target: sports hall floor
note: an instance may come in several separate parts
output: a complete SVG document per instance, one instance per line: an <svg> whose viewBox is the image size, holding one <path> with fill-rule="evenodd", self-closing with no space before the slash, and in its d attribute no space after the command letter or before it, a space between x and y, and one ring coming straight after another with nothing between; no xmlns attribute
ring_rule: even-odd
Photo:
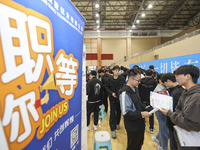
<svg viewBox="0 0 200 150"><path fill-rule="evenodd" d="M127 139L126 132L124 126L123 116L121 116L120 126L120 130L116 130L116 132L117 138L115 139L111 138L111 140L112 150L126 150L127 143ZM154 127L156 130L152 135L149 131L149 121L147 117L145 124L146 122L145 136L144 143L142 147L142 150L157 150L157 144L151 140L151 137L157 134L158 132L158 122L156 117L154 114ZM90 129L87 133L87 149L89 150L93 150L94 142L94 135L96 131L94 131L93 127L92 129L93 121L93 117L91 114ZM98 126L98 130L97 131L108 131L111 137L111 132L109 126L109 110L107 115L105 115L105 120L103 121L100 119ZM102 149L100 150L104 150L106 149Z"/></svg>

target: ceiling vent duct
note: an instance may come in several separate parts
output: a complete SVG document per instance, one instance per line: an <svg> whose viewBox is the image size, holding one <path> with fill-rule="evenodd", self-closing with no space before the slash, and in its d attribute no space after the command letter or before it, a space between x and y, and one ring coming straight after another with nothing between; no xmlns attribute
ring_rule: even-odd
<svg viewBox="0 0 200 150"><path fill-rule="evenodd" d="M156 32L134 32L136 33L132 33L131 36L158 36L158 33Z"/></svg>

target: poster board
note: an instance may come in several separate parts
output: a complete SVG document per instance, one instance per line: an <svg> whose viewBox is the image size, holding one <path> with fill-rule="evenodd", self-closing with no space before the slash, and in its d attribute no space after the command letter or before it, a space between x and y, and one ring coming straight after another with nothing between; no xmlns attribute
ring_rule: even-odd
<svg viewBox="0 0 200 150"><path fill-rule="evenodd" d="M84 28L85 20L69 0L36 0L32 1L18 0L0 0L0 65L0 87L1 91L0 98L0 131L0 144L3 149L18 150L24 149L33 150L37 149L44 150L54 149L55 150L77 150L81 149L81 109L82 105L81 101L82 97L82 56Z"/></svg>
<svg viewBox="0 0 200 150"><path fill-rule="evenodd" d="M147 70L148 70L150 65L154 65L154 68L156 72L161 73L172 73L179 67L183 65L194 65L200 68L200 53L196 53L198 54L185 55L185 56L174 57L163 59L156 60L152 61L144 62L140 63L130 64L130 68L131 68L135 65L137 65L141 68ZM200 79L199 78L198 83L200 83ZM174 51L175 53L175 50Z"/></svg>

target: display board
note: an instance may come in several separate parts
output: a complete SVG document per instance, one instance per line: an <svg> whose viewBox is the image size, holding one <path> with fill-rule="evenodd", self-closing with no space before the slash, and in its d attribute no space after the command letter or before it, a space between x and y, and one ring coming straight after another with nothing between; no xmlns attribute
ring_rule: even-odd
<svg viewBox="0 0 200 150"><path fill-rule="evenodd" d="M32 1L24 0L0 0L0 88L1 92L0 97L0 149L7 150L19 150L23 149L32 150L81 150L81 128L82 70L82 56L84 28L85 20L69 0L36 0Z"/></svg>
<svg viewBox="0 0 200 150"><path fill-rule="evenodd" d="M154 65L154 68L156 72L161 73L172 73L179 67L183 65L194 65L200 68L200 53L198 53L196 54L188 55L176 57L169 58L156 60L152 61L144 62L140 63L130 64L130 68L131 68L135 65L137 65L141 68L147 70L148 70L150 65ZM200 83L200 80L198 80L198 83Z"/></svg>

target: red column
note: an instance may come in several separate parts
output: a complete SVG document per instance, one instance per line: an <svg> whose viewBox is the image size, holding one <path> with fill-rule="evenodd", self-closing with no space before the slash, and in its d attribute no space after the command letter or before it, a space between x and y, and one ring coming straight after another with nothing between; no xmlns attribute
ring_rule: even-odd
<svg viewBox="0 0 200 150"><path fill-rule="evenodd" d="M97 38L97 62L98 68L101 68L102 66L101 53L101 38Z"/></svg>

